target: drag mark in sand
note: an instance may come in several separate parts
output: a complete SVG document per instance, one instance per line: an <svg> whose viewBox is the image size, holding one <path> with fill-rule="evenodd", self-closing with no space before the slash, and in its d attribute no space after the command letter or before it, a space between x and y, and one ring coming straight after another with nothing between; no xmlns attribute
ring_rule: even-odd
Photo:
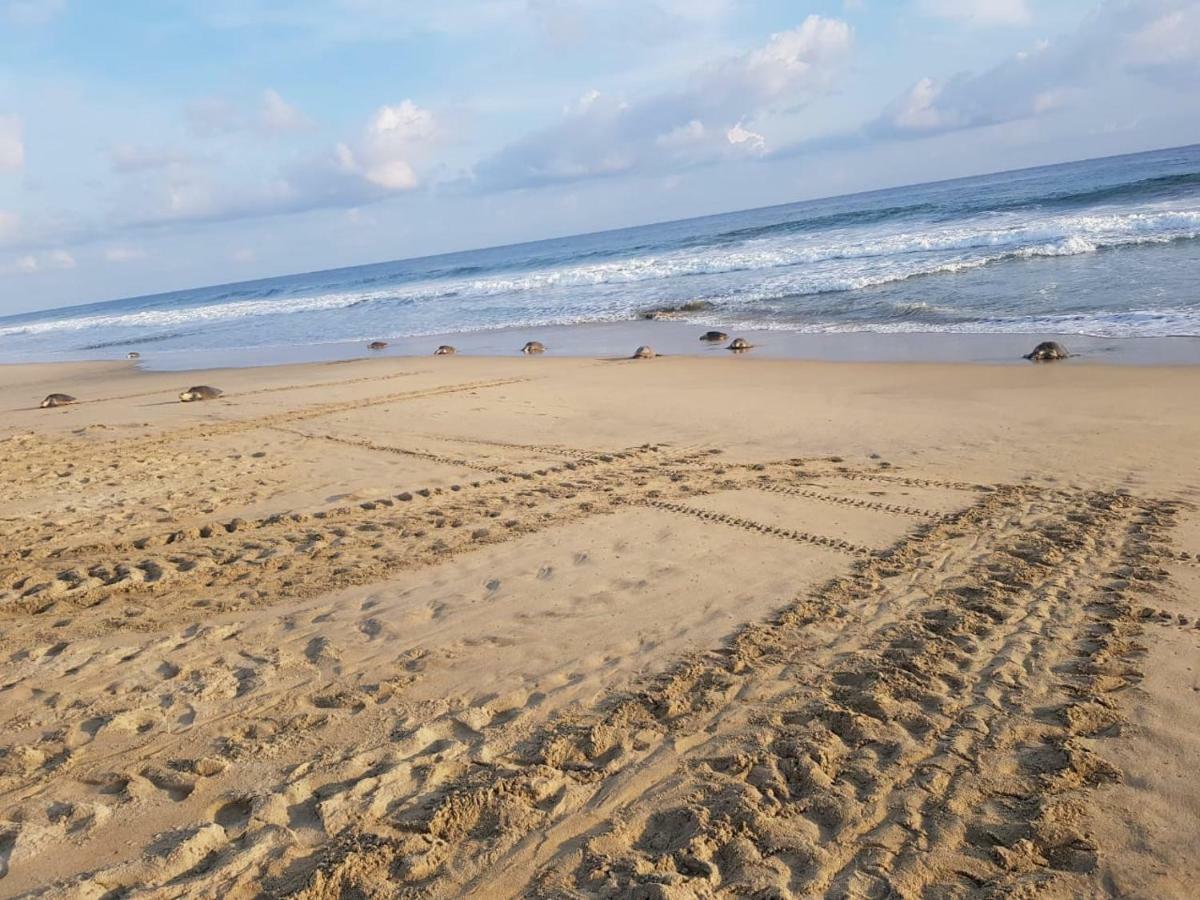
<svg viewBox="0 0 1200 900"><path fill-rule="evenodd" d="M872 548L853 544L847 541L827 536L783 528L745 518L656 499L639 499L630 502L634 504L695 517L707 522L717 523L802 543L810 544L859 556L868 556L873 552Z"/></svg>
<svg viewBox="0 0 1200 900"><path fill-rule="evenodd" d="M561 722L530 738L525 760L510 758L502 766L463 771L462 784L406 800L366 843L344 834L301 897L330 897L388 880L396 890L441 896L491 885L504 893L619 895L661 884L686 894L848 896L939 891L979 893L1071 886L1073 877L1094 869L1099 849L1081 828L1089 792L1119 776L1082 739L1102 736L1122 719L1115 695L1137 678L1137 620L1128 596L1143 586L1130 577L1159 556L1174 507L1112 494L1054 494L1055 513L1041 513L1043 493L1002 488L972 508L893 548L764 624L748 627L725 649L689 662L639 692L611 697L597 715ZM923 568L948 545L935 593L912 592L896 576ZM743 725L723 728L733 697L766 699L733 719ZM838 642L823 649L829 630L812 627L839 618ZM855 611L891 610L883 620ZM862 645L848 655L836 652L845 643Z"/></svg>
<svg viewBox="0 0 1200 900"><path fill-rule="evenodd" d="M237 605L271 602L378 579L390 572L436 562L480 544L492 543L610 511L620 496L641 490L687 490L687 479L674 470L696 460L696 453L661 459L657 446L647 446L599 454L529 473L501 474L495 478L442 488L420 488L317 512L286 512L253 521L217 521L114 543L27 547L0 556L0 614L40 614L62 601L87 610L116 595L172 593L178 599L201 599L217 588L241 585ZM458 466L447 458L436 461Z"/></svg>
<svg viewBox="0 0 1200 900"><path fill-rule="evenodd" d="M854 508L867 509L936 520L942 514L913 507L848 497L812 490L771 483L767 481L753 485L755 489L769 492L801 497Z"/></svg>
<svg viewBox="0 0 1200 900"><path fill-rule="evenodd" d="M320 440L374 451L391 453L425 460L445 465L493 474L514 476L515 473L503 467L491 465L464 458L452 457L440 454L392 445L387 445L366 439L345 437L334 434L314 434L272 425L273 430L310 440Z"/></svg>
<svg viewBox="0 0 1200 900"><path fill-rule="evenodd" d="M939 480L797 459L743 466L721 463L711 451L651 445L604 451L444 437L437 440L560 457L534 470L341 434L298 431L293 425L344 410L514 382L504 379L183 428L176 433L90 447L82 466L123 459L109 478L137 477L139 457L184 435L242 435L262 429L488 474L445 487L393 488L372 500L152 531L129 539L16 543L0 554L0 634L38 636L12 655L0 696L24 709L45 708L60 725L0 756L0 797L21 815L0 829L0 863L55 827L85 842L113 811L160 803L182 809L206 796L203 817L146 846L142 855L78 875L57 888L118 892L137 887L192 896L252 892L317 899L371 893L449 897L471 892L540 896L860 896L1078 891L1104 851L1082 826L1095 792L1119 775L1100 755L1103 737L1122 723L1121 692L1139 679L1137 634L1157 613L1133 601L1160 588L1174 505L1126 495ZM603 695L596 705L537 719L535 693L467 708L405 701L405 693L431 663L429 647L413 646L389 661L389 678L368 681L319 623L347 614L353 639L374 654L405 629L365 600L352 612L320 598L412 568L438 579L447 561L556 528L656 510L666 537L684 520L731 526L799 555L837 557L842 574L705 652L687 654L664 674ZM178 619L288 603L273 641L243 642L241 621L168 628ZM810 485L815 476L913 487L911 505ZM223 712L188 746L197 706L217 699ZM220 791L225 779L254 765L262 791ZM104 640L85 651L54 637L61 623ZM62 802L57 791L67 780L90 787L93 800ZM74 703L40 687L49 672L71 687ZM703 497L737 506L737 515L697 505ZM191 672L172 662L172 654L193 646ZM38 487L18 478L6 487L19 499ZM370 740L333 744L371 722ZM124 754L89 753L97 736ZM850 538L819 532L836 517ZM463 649L503 645L498 633ZM421 612L441 629L436 601ZM5 725L32 735L20 713ZM786 526L761 521L762 513L788 517ZM480 586L484 605L500 586Z"/></svg>

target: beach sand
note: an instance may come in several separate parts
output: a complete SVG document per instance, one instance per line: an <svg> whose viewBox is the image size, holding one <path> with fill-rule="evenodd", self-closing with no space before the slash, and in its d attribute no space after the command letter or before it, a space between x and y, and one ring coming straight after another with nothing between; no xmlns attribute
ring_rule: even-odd
<svg viewBox="0 0 1200 900"><path fill-rule="evenodd" d="M1200 873L1200 703L1200 405L1200 367L827 363L753 358L401 358L194 372L143 372L127 362L0 366L0 895L205 897L580 896L671 898L719 896L1191 896ZM223 388L218 401L180 404L176 394L194 383ZM59 409L36 408L54 390L81 401Z"/></svg>

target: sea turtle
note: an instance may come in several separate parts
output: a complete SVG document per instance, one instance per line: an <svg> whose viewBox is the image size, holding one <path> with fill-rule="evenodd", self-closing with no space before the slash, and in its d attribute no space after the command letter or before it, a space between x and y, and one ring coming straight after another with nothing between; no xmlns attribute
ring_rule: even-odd
<svg viewBox="0 0 1200 900"><path fill-rule="evenodd" d="M127 353L127 359L136 359L140 358L140 353L136 351L131 351Z"/></svg>
<svg viewBox="0 0 1200 900"><path fill-rule="evenodd" d="M655 352L650 346L644 345L638 347L633 354L631 358L636 359L648 359L655 358L657 354Z"/></svg>
<svg viewBox="0 0 1200 900"><path fill-rule="evenodd" d="M1034 361L1053 361L1067 358L1070 355L1063 346L1056 342L1052 341L1047 341L1038 344L1031 353L1027 354L1024 358Z"/></svg>
<svg viewBox="0 0 1200 900"><path fill-rule="evenodd" d="M732 351L739 352L745 351L750 349L754 346L743 338L736 338L728 345L727 349Z"/></svg>
<svg viewBox="0 0 1200 900"><path fill-rule="evenodd" d="M77 402L75 397L64 393L51 393L44 399L40 405L41 408L51 408L71 404Z"/></svg>
<svg viewBox="0 0 1200 900"><path fill-rule="evenodd" d="M521 352L527 354L532 354L543 353L545 349L544 345L538 341L529 341L522 348Z"/></svg>
<svg viewBox="0 0 1200 900"><path fill-rule="evenodd" d="M214 399L221 397L223 393L220 389L205 385L191 387L187 390L180 393L179 398L181 402L189 402Z"/></svg>
<svg viewBox="0 0 1200 900"><path fill-rule="evenodd" d="M724 332L712 330L707 332L700 337L700 341L713 342L723 342L728 339L728 335Z"/></svg>
<svg viewBox="0 0 1200 900"><path fill-rule="evenodd" d="M434 355L454 355L456 352L456 348L449 345L441 345L435 350Z"/></svg>
<svg viewBox="0 0 1200 900"><path fill-rule="evenodd" d="M369 350L376 351L385 349L388 345L388 343L380 340L370 342L367 346Z"/></svg>

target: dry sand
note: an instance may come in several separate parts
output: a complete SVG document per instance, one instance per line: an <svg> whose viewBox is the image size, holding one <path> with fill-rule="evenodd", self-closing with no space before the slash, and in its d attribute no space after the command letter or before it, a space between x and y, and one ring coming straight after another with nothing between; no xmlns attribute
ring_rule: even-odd
<svg viewBox="0 0 1200 900"><path fill-rule="evenodd" d="M722 358L632 361L457 357L155 374L117 363L0 367L0 896L592 897L1193 896L1200 873L1200 704L1200 467L1200 367L866 365ZM199 382L223 388L221 400L180 405L177 392ZM81 399L62 409L35 408L53 390Z"/></svg>

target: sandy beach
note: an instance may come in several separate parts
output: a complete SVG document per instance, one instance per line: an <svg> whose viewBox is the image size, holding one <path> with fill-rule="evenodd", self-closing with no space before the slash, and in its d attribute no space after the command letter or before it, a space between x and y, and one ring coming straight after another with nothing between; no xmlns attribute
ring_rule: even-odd
<svg viewBox="0 0 1200 900"><path fill-rule="evenodd" d="M1200 748L1200 469L1200 366L1103 366L1088 358L1043 365L806 362L764 358L483 358L459 354L188 372L143 371L126 361L2 366L0 378L0 895L82 897L777 897L1190 896L1200 875L1200 784L1193 775ZM176 395L194 383L222 388L220 400L181 404ZM39 410L43 396L59 390L80 402Z"/></svg>

